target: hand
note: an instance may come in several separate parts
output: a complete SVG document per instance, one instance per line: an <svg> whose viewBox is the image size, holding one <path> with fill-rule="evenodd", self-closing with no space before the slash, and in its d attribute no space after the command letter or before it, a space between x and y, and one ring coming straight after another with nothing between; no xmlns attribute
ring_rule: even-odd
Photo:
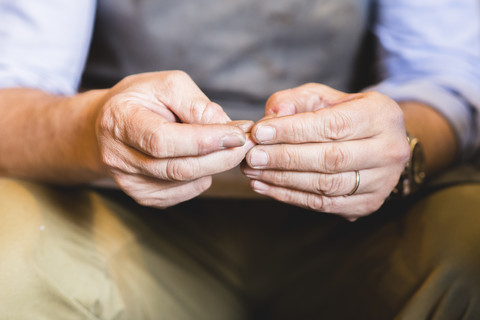
<svg viewBox="0 0 480 320"><path fill-rule="evenodd" d="M240 125L228 124L230 120L220 106L210 101L200 90L187 74L179 71L162 72L142 74L127 77L110 90L98 113L96 124L96 133L102 161L106 169L120 187L140 204L155 207L164 208L192 198L206 190L211 185L211 175L231 169L241 162L252 143L246 143L247 138Z"/></svg>
<svg viewBox="0 0 480 320"><path fill-rule="evenodd" d="M307 84L296 88L275 93L266 103L266 117L252 127L252 137L258 145L249 151L246 158L247 165L243 166L243 171L251 180L251 185L256 192L284 202L318 211L338 214L352 221L375 211L380 207L393 189L409 157L409 149L406 137L403 113L397 104L386 96L373 92L353 94L347 94L319 84ZM356 187L356 170L358 170L361 178L358 189L353 195L347 196Z"/></svg>

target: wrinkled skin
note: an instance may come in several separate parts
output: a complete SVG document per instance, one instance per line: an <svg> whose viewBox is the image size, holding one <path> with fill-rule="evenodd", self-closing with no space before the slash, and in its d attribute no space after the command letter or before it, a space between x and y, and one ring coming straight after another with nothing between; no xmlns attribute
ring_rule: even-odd
<svg viewBox="0 0 480 320"><path fill-rule="evenodd" d="M284 202L318 211L338 214L352 221L376 211L384 202L396 184L409 156L410 151L406 137L403 113L397 103L385 96L374 92L347 94L320 84L306 84L296 88L278 92L271 96L266 105L266 117L257 123L252 130L252 137L258 145L248 152L243 171L251 180L251 185L256 192ZM358 190L352 196L346 196L354 189L356 182L355 170L359 170L361 179Z"/></svg>
<svg viewBox="0 0 480 320"><path fill-rule="evenodd" d="M230 119L223 111L220 106L210 101L183 71L166 71L162 72L141 74L127 77L110 90L97 115L96 134L102 163L121 189L142 205L165 208L187 200L200 194L211 185L211 175L228 170L238 165L244 158L252 143L246 143L247 139L241 126L230 123Z"/></svg>

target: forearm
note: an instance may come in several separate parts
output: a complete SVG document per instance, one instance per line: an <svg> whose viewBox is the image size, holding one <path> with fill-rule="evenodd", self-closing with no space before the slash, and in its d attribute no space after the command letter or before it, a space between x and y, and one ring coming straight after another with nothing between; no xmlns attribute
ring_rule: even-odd
<svg viewBox="0 0 480 320"><path fill-rule="evenodd" d="M458 157L458 149L457 140L455 134L447 120L442 115L432 108L424 104L415 102L402 102L400 105L404 113L406 126L407 131L421 141L424 151L426 164L427 176L432 176L444 170L455 162Z"/></svg>
<svg viewBox="0 0 480 320"><path fill-rule="evenodd" d="M99 157L99 153L95 136L95 122L96 110L104 91L92 91L71 97L63 97L53 96L37 90L22 88L20 89L6 89L0 90L0 156L0 175L4 175L29 178L56 183L81 183L104 176Z"/></svg>

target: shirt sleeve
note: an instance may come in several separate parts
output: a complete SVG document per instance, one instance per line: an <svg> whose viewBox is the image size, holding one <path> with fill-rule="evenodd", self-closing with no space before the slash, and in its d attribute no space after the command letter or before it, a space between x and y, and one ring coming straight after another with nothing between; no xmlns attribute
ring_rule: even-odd
<svg viewBox="0 0 480 320"><path fill-rule="evenodd" d="M55 94L68 95L76 92L80 81L88 51L92 31L96 5L96 0L67 1L63 0L0 0L0 88L15 87L29 87L43 90Z"/></svg>
<svg viewBox="0 0 480 320"><path fill-rule="evenodd" d="M453 127L464 155L468 157L480 143L480 0L400 0L396 1L386 0L378 0L377 20L374 30L379 42L380 70L382 82L370 89L383 93L398 101L418 101L429 105L445 116Z"/></svg>

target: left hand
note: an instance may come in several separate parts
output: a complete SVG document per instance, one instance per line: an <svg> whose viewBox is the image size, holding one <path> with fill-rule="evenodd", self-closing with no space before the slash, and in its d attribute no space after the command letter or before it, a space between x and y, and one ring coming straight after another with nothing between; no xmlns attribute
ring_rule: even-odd
<svg viewBox="0 0 480 320"><path fill-rule="evenodd" d="M307 84L296 88L278 92L271 96L266 105L266 117L258 122L252 129L252 138L258 145L249 151L242 170L251 180L251 186L256 192L284 202L322 212L335 213L352 221L376 211L384 202L394 188L409 157L410 152L406 136L403 113L398 104L386 96L373 92L350 94L341 92L320 84ZM349 196L356 184L356 170L358 170L361 178L359 186L355 193Z"/></svg>

